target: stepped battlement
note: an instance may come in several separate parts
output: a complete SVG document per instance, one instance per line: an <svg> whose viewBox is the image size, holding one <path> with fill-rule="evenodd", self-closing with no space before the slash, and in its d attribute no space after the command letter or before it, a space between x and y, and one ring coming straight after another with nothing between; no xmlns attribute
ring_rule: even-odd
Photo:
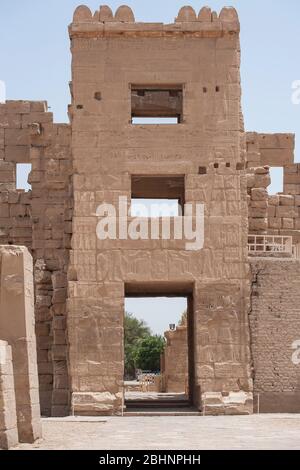
<svg viewBox="0 0 300 470"><path fill-rule="evenodd" d="M120 6L114 14L109 6L102 6L93 14L87 6L81 5L74 11L73 22L70 26L69 30L71 38L82 35L99 36L104 36L118 34L144 36L150 35L156 37L167 36L175 34L184 34L193 35L197 37L221 37L225 35L239 33L240 27L238 15L235 9L231 7L224 7L219 14L207 7L203 7L198 14L191 6L185 6L180 9L174 23L170 24L137 22L133 12L129 6Z"/></svg>

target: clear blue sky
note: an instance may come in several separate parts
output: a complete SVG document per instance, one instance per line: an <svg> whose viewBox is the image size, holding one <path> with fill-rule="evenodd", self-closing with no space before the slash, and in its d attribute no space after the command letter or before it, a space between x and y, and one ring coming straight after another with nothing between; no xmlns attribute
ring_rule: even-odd
<svg viewBox="0 0 300 470"><path fill-rule="evenodd" d="M294 80L300 80L300 0L230 0L230 4L237 8L241 20L243 107L247 129L268 132L296 132L300 136L300 105L296 106L291 103L291 85ZM71 20L74 9L81 2L76 0L2 0L0 6L0 80L7 82L7 99L47 99L54 113L56 121L67 121L67 105L70 101L68 83L70 79L70 57L67 27ZM128 0L127 4L133 8L137 21L149 21L172 22L181 6L185 4L184 0ZM192 5L197 12L206 3L218 12L226 4L226 0L208 0L204 2L195 0L186 3ZM99 0L90 0L85 3L95 11L99 6ZM123 1L110 0L107 2L114 11Z"/></svg>
<svg viewBox="0 0 300 470"><path fill-rule="evenodd" d="M296 132L297 143L296 161L300 161L300 105L293 105L291 99L293 82L300 79L300 0L230 0L229 4L237 8L241 22L243 107L246 129L262 132ZM71 22L74 9L81 3L76 0L1 0L0 9L0 80L6 81L7 91L7 99L47 100L57 122L67 122L67 106L70 101L68 83L70 79L70 56L67 26ZM137 21L172 22L177 15L179 8L185 4L184 0L128 0L127 4L133 8ZM205 2L195 0L186 3L193 6L197 12L207 3L212 8L218 11L226 4L226 0L205 0ZM99 0L89 0L85 3L93 10L99 9ZM114 11L123 1L110 0L107 2ZM156 309L158 315L163 315L165 308L162 304L161 309ZM279 189L279 181L275 179L275 189Z"/></svg>
<svg viewBox="0 0 300 470"><path fill-rule="evenodd" d="M293 105L291 99L293 82L300 79L300 4L299 0L230 0L229 4L237 8L241 22L243 107L246 129L264 132L295 132L297 140L296 160L300 162L300 105ZM76 0L2 0L0 6L0 80L6 81L7 91L7 99L21 99L46 100L54 113L56 122L67 122L67 105L70 101L68 82L70 78L70 54L67 27L72 19L73 12L80 2ZM173 22L181 6L185 4L184 0L128 0L127 4L132 7L137 21ZM218 12L226 4L226 0L208 0L207 4ZM193 6L197 12L206 2L195 0L186 3ZM89 0L85 3L94 11L99 8L99 0ZM107 2L114 11L123 1L111 0ZM280 189L277 175L273 192Z"/></svg>

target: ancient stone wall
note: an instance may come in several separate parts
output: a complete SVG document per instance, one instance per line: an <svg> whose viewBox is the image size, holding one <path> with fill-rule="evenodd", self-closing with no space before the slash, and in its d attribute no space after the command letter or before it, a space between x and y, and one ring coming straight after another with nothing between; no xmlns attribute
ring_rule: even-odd
<svg viewBox="0 0 300 470"><path fill-rule="evenodd" d="M0 338L8 342L12 349L14 380L19 442L33 442L41 436L40 408L35 329L34 304L33 268L31 255L25 247L5 246L0 246L1 277L0 282Z"/></svg>
<svg viewBox="0 0 300 470"><path fill-rule="evenodd" d="M187 328L186 324L181 326L177 326L176 330L172 331L165 331L166 345L162 356L162 364L163 366L161 371L162 375L163 391L167 392L184 393L188 394L189 375L188 372L188 343Z"/></svg>
<svg viewBox="0 0 300 470"><path fill-rule="evenodd" d="M294 164L295 134L261 134L253 132L246 132L247 158L247 168L266 166L273 167L286 167Z"/></svg>
<svg viewBox="0 0 300 470"><path fill-rule="evenodd" d="M0 448L5 450L16 445L18 441L17 419L16 412L16 403L15 396L14 381L11 345L10 347L6 341L0 341Z"/></svg>
<svg viewBox="0 0 300 470"><path fill-rule="evenodd" d="M70 246L70 237L72 210L72 195L69 188L71 168L70 142L71 134L70 125L56 124L51 123L42 124L42 132L32 136L30 153L33 169L30 177L33 197L31 206L33 222L33 253L35 265L35 282L36 302L35 309L37 325L38 347L38 358L40 381L41 405L44 414L55 416L65 415L69 413L69 388L67 364L66 313L68 254Z"/></svg>
<svg viewBox="0 0 300 470"><path fill-rule="evenodd" d="M8 101L4 104L0 104L0 244L9 244L24 245L31 249L32 241L32 224L30 206L31 192L26 193L22 190L16 190L16 164L21 163L30 163L29 147L30 145L30 131L28 124L45 113L45 102Z"/></svg>
<svg viewBox="0 0 300 470"><path fill-rule="evenodd" d="M299 196L300 194L300 164L298 163L292 163L294 164L286 165L284 168L284 193L287 194L295 196Z"/></svg>
<svg viewBox="0 0 300 470"><path fill-rule="evenodd" d="M247 174L248 207L249 233L259 234L266 233L268 226L268 193L267 189L271 181L268 167L258 167L254 168L249 168Z"/></svg>
<svg viewBox="0 0 300 470"><path fill-rule="evenodd" d="M291 134L268 134L246 133L247 149L247 173L248 195L249 219L249 232L253 234L264 234L288 236L292 236L294 245L300 243L300 165L294 162L295 135ZM284 176L283 185L283 192L276 195L269 196L267 189L271 182L269 171L270 167L282 167Z"/></svg>
<svg viewBox="0 0 300 470"><path fill-rule="evenodd" d="M292 234L299 243L299 233L297 234L292 231L296 230L300 231L300 195L296 196L285 194L277 194L279 195L268 196L268 226L270 233L279 234Z"/></svg>
<svg viewBox="0 0 300 470"><path fill-rule="evenodd" d="M1 160L14 164L17 163L30 163L30 154L29 150L30 140L30 136L29 125L34 122L38 122L38 119L46 112L46 102L14 101L6 101L6 103L0 105L0 156ZM9 179L5 182L10 184L10 189L15 190L14 180Z"/></svg>
<svg viewBox="0 0 300 470"><path fill-rule="evenodd" d="M0 195L0 222L1 226L0 231L0 244L7 244L22 245L31 249L32 243L32 230L31 207L31 192L19 191L9 191L1 190ZM1 173L1 168L5 168L6 163L0 162L0 175Z"/></svg>
<svg viewBox="0 0 300 470"><path fill-rule="evenodd" d="M31 250L34 259L36 327L37 333L41 407L44 415L64 415L69 413L69 388L68 384L66 324L65 320L68 254L70 246L70 235L72 211L72 198L70 187L71 159L70 148L71 130L68 124L53 124L53 115L47 111L47 102L8 101L0 106L0 181L0 243L7 244L25 245ZM32 187L31 191L16 190L16 167L17 163L31 163L32 169L29 178Z"/></svg>
<svg viewBox="0 0 300 470"><path fill-rule="evenodd" d="M300 279L300 262L291 260L256 260L251 260L252 282L251 311L249 316L251 331L251 345L253 360L254 385L255 401L261 412L271 413L275 412L300 412Z"/></svg>

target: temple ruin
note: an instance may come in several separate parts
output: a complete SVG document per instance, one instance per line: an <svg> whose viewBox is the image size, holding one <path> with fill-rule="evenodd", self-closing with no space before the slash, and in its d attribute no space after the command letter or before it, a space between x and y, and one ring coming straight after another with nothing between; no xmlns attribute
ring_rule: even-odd
<svg viewBox="0 0 300 470"><path fill-rule="evenodd" d="M114 13L105 5L93 14L87 6L79 6L69 28L72 58L71 104L69 108L70 124L55 124L46 102L10 101L0 105L0 223L1 283L0 347L7 350L5 364L0 362L0 374L12 374L11 348L15 339L4 335L6 317L2 289L9 277L3 278L4 251L29 250L33 259L36 333L39 397L30 408L33 424L38 403L44 416L89 415L120 415L123 411L123 375L124 363L123 330L125 296L186 296L188 300L187 331L189 401L195 410L209 414L249 414L255 412L300 412L300 305L300 164L294 163L294 134L262 134L245 131L241 103L239 19L234 8L225 8L218 14L205 7L198 14L190 7L182 7L173 24L136 22L130 7L122 6ZM174 198L181 204L202 204L204 208L204 248L186 249L186 239L101 239L97 236L98 208L102 203L118 205L120 197L127 196L129 209L131 198ZM284 171L284 193L268 196L271 167L282 167ZM31 163L30 192L16 189L16 166ZM33 339L23 345L28 354L31 382L25 386L35 388ZM8 262L9 275L18 277L18 282L11 281L9 290L18 297L20 278ZM11 421L11 440L15 439L17 415ZM139 123L142 118L159 120L153 124ZM38 424L30 428L32 434L39 435ZM18 315L17 306L13 308L17 332ZM158 123L165 118L172 119L172 124Z"/></svg>

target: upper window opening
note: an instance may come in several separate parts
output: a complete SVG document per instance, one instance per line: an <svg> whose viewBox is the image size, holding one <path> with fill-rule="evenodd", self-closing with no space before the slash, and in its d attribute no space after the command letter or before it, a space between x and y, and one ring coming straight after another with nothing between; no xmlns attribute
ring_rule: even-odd
<svg viewBox="0 0 300 470"><path fill-rule="evenodd" d="M133 124L177 124L183 122L183 89L182 85L164 86L151 86L131 85L131 116Z"/></svg>
<svg viewBox="0 0 300 470"><path fill-rule="evenodd" d="M30 164L18 163L20 164L16 164L16 189L22 190L29 191L31 190L31 186L28 182L28 178L30 173L32 169L32 165Z"/></svg>

